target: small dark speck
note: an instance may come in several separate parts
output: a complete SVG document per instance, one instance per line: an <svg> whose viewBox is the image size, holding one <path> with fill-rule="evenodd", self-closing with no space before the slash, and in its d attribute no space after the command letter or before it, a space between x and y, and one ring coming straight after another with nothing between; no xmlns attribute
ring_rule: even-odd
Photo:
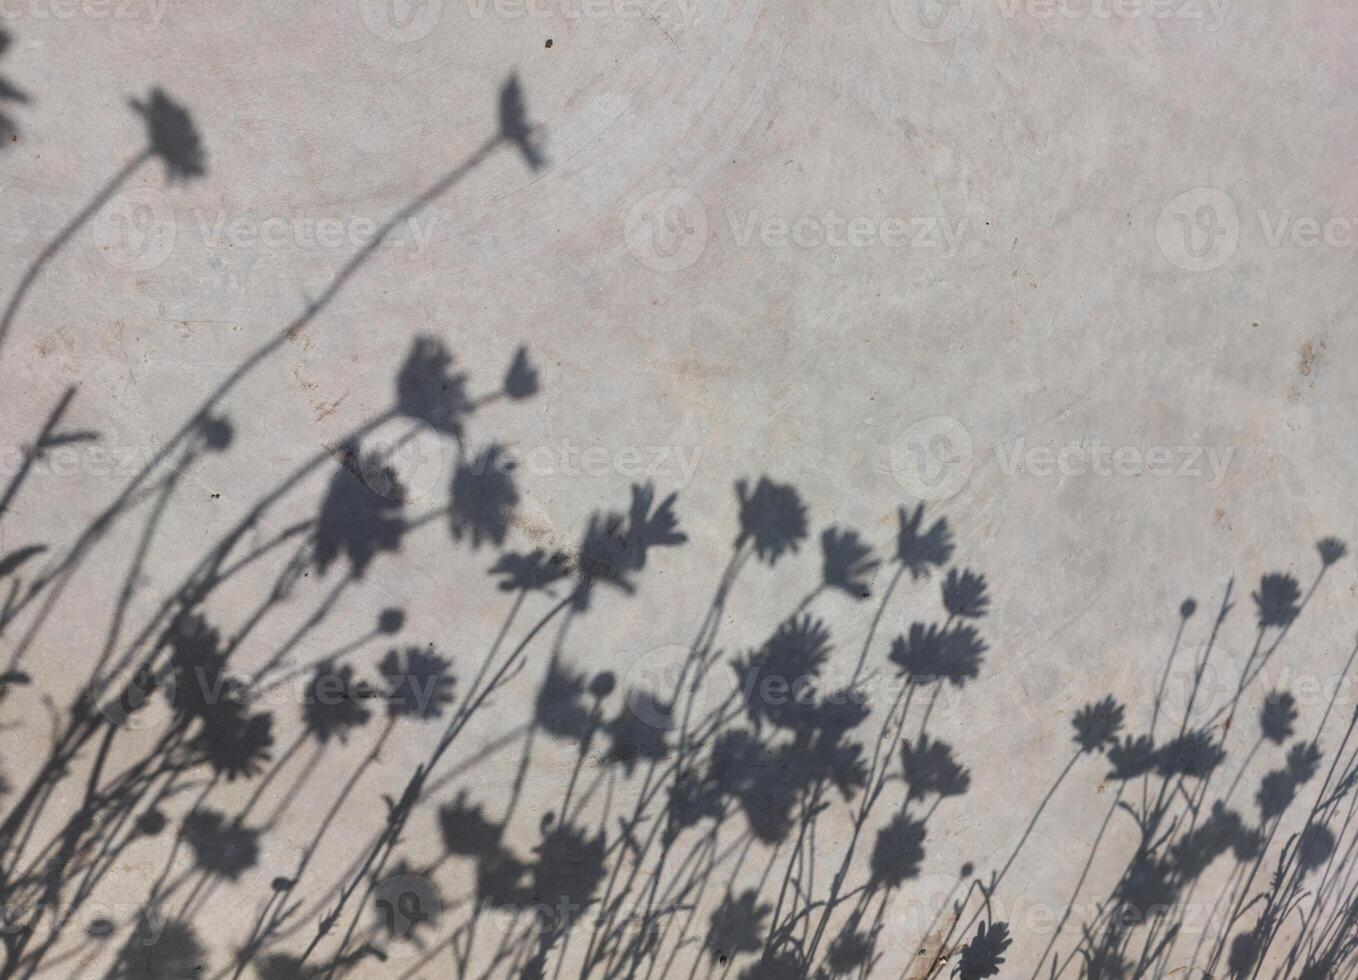
<svg viewBox="0 0 1358 980"><path fill-rule="evenodd" d="M221 493L213 493L210 495L212 500L213 499L219 499L221 495L219 494Z"/></svg>
<svg viewBox="0 0 1358 980"><path fill-rule="evenodd" d="M545 47L549 49L553 46L553 40L550 38L548 38L545 43Z"/></svg>

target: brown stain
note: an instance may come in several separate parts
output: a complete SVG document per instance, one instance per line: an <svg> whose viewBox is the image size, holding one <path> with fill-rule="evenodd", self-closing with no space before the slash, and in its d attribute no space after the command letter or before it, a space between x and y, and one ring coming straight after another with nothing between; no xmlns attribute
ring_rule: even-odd
<svg viewBox="0 0 1358 980"><path fill-rule="evenodd" d="M527 517L520 514L514 514L511 518L511 524L531 540L534 545L546 549L552 546L556 537L555 532L551 525L546 521Z"/></svg>
<svg viewBox="0 0 1358 980"><path fill-rule="evenodd" d="M1322 338L1317 341L1309 339L1303 342L1298 349L1297 373L1302 380L1296 381L1289 387L1288 394L1289 401L1297 401L1300 397L1303 385L1308 388L1314 386L1315 380L1311 377L1317 366L1317 362L1327 349L1326 341Z"/></svg>
<svg viewBox="0 0 1358 980"><path fill-rule="evenodd" d="M312 409L318 413L313 420L318 423L335 412L343 401L347 398L348 393L347 391L339 397L330 403L320 402L312 402Z"/></svg>
<svg viewBox="0 0 1358 980"><path fill-rule="evenodd" d="M946 937L956 925L957 915L950 915L951 921L943 924L923 938L917 948L914 963L909 969L905 980L925 980L938 974L940 967L946 967L952 956L960 947L956 945L952 948L945 948Z"/></svg>
<svg viewBox="0 0 1358 980"><path fill-rule="evenodd" d="M45 358L59 351L71 354L75 349L75 339L71 331L68 327L63 326L36 341L33 347L40 356Z"/></svg>
<svg viewBox="0 0 1358 980"><path fill-rule="evenodd" d="M310 392L314 391L319 387L318 383L306 381L302 376L300 367L295 365L292 369L292 373L299 387L305 392Z"/></svg>
<svg viewBox="0 0 1358 980"><path fill-rule="evenodd" d="M1299 352L1298 372L1305 377L1310 377L1315 360L1315 354L1312 342L1308 340L1301 345Z"/></svg>

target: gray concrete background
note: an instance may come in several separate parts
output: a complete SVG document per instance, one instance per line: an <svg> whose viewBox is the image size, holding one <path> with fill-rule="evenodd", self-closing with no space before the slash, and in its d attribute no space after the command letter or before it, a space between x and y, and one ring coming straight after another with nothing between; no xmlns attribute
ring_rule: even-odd
<svg viewBox="0 0 1358 980"><path fill-rule="evenodd" d="M688 546L656 557L635 600L607 597L567 642L572 663L626 673L647 652L691 640L737 529L733 481L765 474L798 486L818 530L844 523L889 550L898 506L924 499L957 530L959 562L987 574L993 599L986 670L933 720L973 771L973 791L933 818L926 877L1001 866L1070 750L1070 714L1107 693L1144 707L1189 595L1201 603L1184 642L1200 644L1229 578L1241 606L1222 640L1238 661L1253 642L1248 593L1266 570L1313 577L1317 537L1352 533L1352 301L1358 206L1350 159L1355 131L1354 9L1314 2L1126 4L959 3L932 29L910 2L779 3L430 0L405 21L374 1L303 4L2 1L0 25L14 36L0 73L33 101L10 108L20 136L0 157L5 186L0 266L10 282L143 141L126 101L158 84L191 110L208 152L205 179L168 187L158 165L145 166L41 274L5 342L4 445L29 441L64 388L79 386L67 421L139 460L165 442L213 386L324 291L358 239L495 133L495 91L516 70L551 161L536 175L504 149L396 234L312 325L247 376L222 405L236 429L232 452L202 460L174 501L135 594L142 617L271 482L391 403L392 379L416 333L442 336L484 392L523 343L542 372L541 396L478 413L471 440L500 438L525 451L516 546L569 547L598 506L624 507L635 456L664 465L656 484L675 491ZM442 523L416 536L317 630L315 652L343 643L388 604L407 609L406 636L473 661L509 607L483 576L487 555L451 547ZM1007 880L1000 904L1062 903L1109 802L1098 760L1068 779ZM27 662L36 675L75 678L92 663L139 526L115 528L66 594ZM0 526L3 548L68 541L126 482L80 456L35 474ZM1332 678L1350 650L1357 580L1337 565L1287 640L1288 671ZM743 577L719 645L733 651L758 643L817 576L813 537L800 558ZM388 793L430 747L413 736L385 750L381 772L340 818L343 834L370 835ZM403 459L418 500L435 507L452 457L432 439ZM204 930L227 949L252 919L249 892L221 889ZM468 736L485 746L532 708L527 675ZM848 652L866 635L868 608L831 596L819 608ZM325 592L318 582L245 653L264 660ZM565 750L534 783L525 834L558 794L573 756ZM212 598L228 632L272 579L264 574ZM933 593L931 582L889 608L875 657ZM315 826L315 810L296 809L269 846L296 850ZM504 793L516 754L510 751L474 775L487 800ZM1016 926L1010 963L1031 970L1047 935ZM317 480L272 518L274 529L313 513L324 484ZM44 746L41 725L6 754L11 781ZM110 882L112 901L159 871L151 854ZM899 929L880 975L908 970L914 940ZM1325 710L1317 699L1302 704L1304 728Z"/></svg>

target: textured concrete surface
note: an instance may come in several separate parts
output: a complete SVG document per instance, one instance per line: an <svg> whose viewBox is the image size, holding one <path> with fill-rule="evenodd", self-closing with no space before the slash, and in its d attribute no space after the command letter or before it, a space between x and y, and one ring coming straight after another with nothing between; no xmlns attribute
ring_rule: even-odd
<svg viewBox="0 0 1358 980"><path fill-rule="evenodd" d="M718 619L703 709L721 708L729 661L762 643L819 580L821 530L854 527L882 556L871 601L824 591L807 608L834 633L833 673L847 681L888 584L903 505L949 521L957 566L985 574L990 598L980 676L936 688L927 726L971 772L966 795L911 804L929 825L919 872L884 899L872 977L947 975L961 964L950 904L1003 869L986 921L1005 921L1013 938L999 976L1028 976L1056 951L1070 975L1103 976L1074 952L1139 847L1135 819L1111 804L1143 796L1140 781L1117 783L1102 750L1072 760L1072 714L1109 694L1126 706L1126 734L1148 730L1165 660L1176 649L1158 721L1186 714L1224 740L1230 762L1205 793L1257 822L1256 788L1285 753L1256 743L1256 715L1269 689L1297 690L1299 738L1325 720L1323 777L1355 707L1341 682L1356 620L1352 561L1331 568L1222 729L1239 679L1257 665L1254 592L1265 572L1292 573L1305 591L1320 567L1314 542L1353 531L1353 279L1358 238L1354 9L1317 2L785 2L697 0L440 0L309 4L0 0L0 78L27 96L0 107L17 132L0 157L6 218L0 231L4 297L103 186L112 191L37 269L4 337L6 479L69 387L61 432L99 434L54 448L24 476L0 523L0 549L47 545L15 575L41 593L4 624L3 650L33 683L6 689L3 760L13 807L43 767L92 671L164 629L166 600L281 479L321 456L236 542L227 565L318 514L346 435L388 410L414 337L445 342L475 398L492 394L521 344L540 377L532 399L492 398L466 422L468 455L495 441L513 448L519 503L503 548L576 551L596 510L626 511L632 483L671 493L686 543L651 553L631 595L599 585L588 612L557 618L461 732L386 863L437 883L441 919L408 944L382 937L364 887L307 965L328 964L354 908L364 915L347 949L382 948L344 966L357 976L458 976L475 887L470 863L442 853L435 810L459 792L496 815L507 806L548 660L618 678L609 717L633 689L662 690L678 678L741 529L736 480L795 485L810 523L796 555L744 564ZM37 975L103 976L166 869L188 876L155 915L190 918L202 951L150 975L228 975L266 908L300 905L241 975L275 955L299 955L383 828L448 721L400 723L365 767L384 722L319 750L306 739L295 702L272 703L275 776L227 781L193 770L162 804L172 827L123 851L90 893L116 933L90 940L86 920L57 934ZM388 648L431 645L451 658L463 693L516 599L485 574L499 549L450 537L446 507L457 442L399 417L377 427L363 445L389 452L415 526L358 581L310 564L303 530L192 605L238 646L232 668L249 674L280 654L301 665L356 643L344 661L371 675ZM666 864L609 850L609 867L639 875L620 913L669 932L615 975L740 975L759 953L719 961L702 943L727 887L775 905L785 873L823 900L851 838L857 804L829 790L814 835L737 855L747 832L736 813L715 844L725 862L668 914L646 921L645 885L670 882L703 833L681 840ZM528 861L564 806L613 847L639 796L667 776L610 764L604 737L584 747L539 732L506 839ZM174 829L196 804L263 825L256 862L235 880L198 882ZM889 644L915 620L940 620L938 567L927 580L904 576L871 636L866 760L893 694ZM174 182L154 156L107 185L146 148L146 124L128 104L157 86L188 111L203 143L205 174ZM539 171L504 142L418 208L404 209L496 137L500 87L515 72L547 160ZM41 811L16 868L32 865L78 807L100 745L93 737ZM465 975L519 975L529 958L493 959L520 932L482 921ZM154 749L173 717L158 698L109 755L122 768ZM227 451L195 450L177 433L229 376L210 412L231 422ZM853 888L865 881L876 831L907 802L894 775L853 859ZM593 920L554 940L545 970L581 974ZM1174 901L1200 912L1237 871L1225 856ZM1202 962L1211 948L1186 927L1146 976ZM1306 826L1310 795L1283 819L1250 892L1264 889L1288 835ZM304 875L279 893L351 773L359 774ZM1233 608L1211 649L1203 702L1189 692L1231 581ZM531 595L507 637L516 644L553 601ZM399 637L369 636L382 608L405 611ZM339 281L336 276L394 213L402 220ZM830 935L846 931L856 898L837 907ZM57 903L71 903L82 850ZM923 693L903 732L918 739Z"/></svg>

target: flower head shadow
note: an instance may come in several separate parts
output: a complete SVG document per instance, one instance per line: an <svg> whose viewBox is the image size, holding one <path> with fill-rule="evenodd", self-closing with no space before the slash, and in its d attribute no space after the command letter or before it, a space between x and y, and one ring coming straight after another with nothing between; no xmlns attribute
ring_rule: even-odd
<svg viewBox="0 0 1358 980"><path fill-rule="evenodd" d="M872 579L880 564L880 560L874 556L871 547L864 542L855 531L829 527L821 535L822 557L822 579L825 587L839 590L856 599L865 599L870 596Z"/></svg>
<svg viewBox="0 0 1358 980"><path fill-rule="evenodd" d="M673 706L663 704L652 694L635 691L629 694L615 716L603 726L611 742L606 757L608 761L619 764L627 776L631 775L636 764L641 761L658 762L669 756L670 748L666 740L666 729L643 718L633 705L641 702L656 708L655 720L669 718Z"/></svg>
<svg viewBox="0 0 1358 980"><path fill-rule="evenodd" d="M1291 778L1300 785L1307 783L1316 775L1322 760L1322 753L1316 742L1297 741L1289 751L1286 758L1286 767Z"/></svg>
<svg viewBox="0 0 1358 980"><path fill-rule="evenodd" d="M484 817L481 806L473 806L468 803L465 790L460 790L454 800L438 810L438 822L445 849L451 854L467 856L490 855L499 848L504 827Z"/></svg>
<svg viewBox="0 0 1358 980"><path fill-rule="evenodd" d="M1074 741L1079 745L1081 753L1090 754L1118 744L1118 735L1124 723L1124 708L1110 695L1098 702L1085 705L1075 715L1072 720L1075 731Z"/></svg>
<svg viewBox="0 0 1358 980"><path fill-rule="evenodd" d="M130 98L129 104L143 119L147 128L148 152L161 160L165 166L169 181L184 181L203 176L206 172L204 156L199 135L188 111L158 88L153 88L145 102Z"/></svg>
<svg viewBox="0 0 1358 980"><path fill-rule="evenodd" d="M539 375L529 359L527 349L521 345L517 350L505 375L502 386L505 396L513 400L524 400L537 394L539 390Z"/></svg>
<svg viewBox="0 0 1358 980"><path fill-rule="evenodd" d="M384 693L390 718L409 717L416 720L430 720L442 716L445 707L452 702L455 679L450 672L451 662L431 649L408 646L402 651L391 649L379 664L379 672L386 685Z"/></svg>
<svg viewBox="0 0 1358 980"><path fill-rule="evenodd" d="M435 431L456 437L462 437L465 420L476 408L466 393L467 375L451 371L453 356L437 338L425 335L416 338L396 378L396 408L401 415L423 422Z"/></svg>
<svg viewBox="0 0 1358 980"><path fill-rule="evenodd" d="M1113 767L1107 778L1124 781L1141 777L1155 768L1157 758L1156 749L1150 736L1125 736L1121 743L1111 746L1107 752L1107 757Z"/></svg>
<svg viewBox="0 0 1358 980"><path fill-rule="evenodd" d="M899 530L898 534L896 560L911 572L912 578L918 579L928 575L930 569L944 566L950 560L954 550L953 537L945 518L940 518L921 534L925 506L921 502L911 515L903 507L899 511Z"/></svg>
<svg viewBox="0 0 1358 980"><path fill-rule="evenodd" d="M1316 547L1324 566L1329 567L1343 558L1348 550L1344 540L1331 536L1318 541Z"/></svg>
<svg viewBox="0 0 1358 980"><path fill-rule="evenodd" d="M1298 603L1301 596L1301 590L1295 578L1283 573L1271 573L1263 576L1258 590L1251 595L1257 606L1258 621L1260 628L1272 627L1287 627L1295 620L1300 611Z"/></svg>
<svg viewBox="0 0 1358 980"><path fill-rule="evenodd" d="M363 727L370 720L371 712L365 704L365 687L354 680L353 666L345 665L336 669L330 661L325 661L316 667L304 690L303 718L306 731L323 746L333 738L344 744L350 732Z"/></svg>
<svg viewBox="0 0 1358 980"><path fill-rule="evenodd" d="M10 102L18 104L28 103L29 99L27 95L4 78L0 76L0 102ZM17 127L13 120L6 114L0 112L0 149L6 147L17 138ZM8 32L0 30L0 57L4 54L10 46L12 40Z"/></svg>
<svg viewBox="0 0 1358 980"><path fill-rule="evenodd" d="M781 842L787 837L792 825L791 813L803 784L805 769L799 753L787 747L772 749L749 731L738 729L724 732L714 744L711 757L711 778L720 793L733 796L744 814L751 830L759 841L770 844Z"/></svg>
<svg viewBox="0 0 1358 980"><path fill-rule="evenodd" d="M542 169L547 163L539 142L537 129L528 119L521 86L517 74L511 74L502 87L499 100L500 137L515 146L531 170L536 171Z"/></svg>
<svg viewBox="0 0 1358 980"><path fill-rule="evenodd" d="M758 902L758 892L754 888L744 890L739 897L728 894L709 917L709 928L704 941L704 946L712 961L728 961L740 954L760 951L766 921L772 910L770 904Z"/></svg>
<svg viewBox="0 0 1358 980"><path fill-rule="evenodd" d="M773 566L784 553L795 553L807 533L806 509L792 485L776 483L762 476L752 492L746 480L739 480L736 485L739 508L740 533L735 541L738 547L748 542L752 543L756 556Z"/></svg>
<svg viewBox="0 0 1358 980"><path fill-rule="evenodd" d="M1225 753L1211 731L1205 730L1193 730L1178 736L1158 749L1156 755L1156 771L1165 777L1180 776L1203 779L1225 760Z"/></svg>
<svg viewBox="0 0 1358 980"><path fill-rule="evenodd" d="M956 687L961 687L969 680L977 677L987 645L971 625L959 625L947 630L938 624L911 623L907 636L897 636L893 642L888 656L891 661L910 677L912 683L923 685L945 680Z"/></svg>
<svg viewBox="0 0 1358 980"><path fill-rule="evenodd" d="M908 788L907 799L925 800L930 794L945 797L964 795L970 787L970 773L953 758L952 747L945 742L930 739L927 734L923 734L913 743L906 741L902 744L902 760L904 777Z"/></svg>
<svg viewBox="0 0 1358 980"><path fill-rule="evenodd" d="M1322 823L1309 823L1298 836L1295 843L1297 865L1305 874L1318 869L1328 862L1335 849L1336 839L1332 831Z"/></svg>
<svg viewBox="0 0 1358 980"><path fill-rule="evenodd" d="M1260 811L1261 818L1266 822L1281 816L1294 800L1296 795L1296 782L1285 769L1267 772L1262 779L1255 799Z"/></svg>
<svg viewBox="0 0 1358 980"><path fill-rule="evenodd" d="M504 543L520 498L512 475L513 463L505 454L503 447L493 444L486 447L471 460L461 458L456 467L451 487L450 522L452 536L457 542L468 536L473 549L478 549L484 540L499 546Z"/></svg>
<svg viewBox="0 0 1358 980"><path fill-rule="evenodd" d="M688 537L678 529L678 521L673 509L678 495L672 493L656 506L654 486L633 484L631 504L627 516L614 512L592 515L577 557L578 582L573 596L575 608L580 611L588 609L594 585L603 581L629 595L636 591L632 575L645 567L650 548L675 546L684 543Z"/></svg>
<svg viewBox="0 0 1358 980"><path fill-rule="evenodd" d="M1292 736L1298 716L1295 698L1291 693L1284 691L1273 691L1266 696L1260 711L1260 725L1262 737L1278 745L1282 744Z"/></svg>
<svg viewBox="0 0 1358 980"><path fill-rule="evenodd" d="M165 640L170 649L169 670L165 692L176 713L183 717L202 717L226 698L234 697L236 693L231 687L227 673L227 655L222 646L219 631L208 624L201 614L184 612L176 616L166 631Z"/></svg>
<svg viewBox="0 0 1358 980"><path fill-rule="evenodd" d="M195 864L206 873L233 881L238 880L243 873L256 865L259 855L258 832L233 821L229 821L223 813L207 808L200 807L187 814L183 824L184 838L194 856Z"/></svg>
<svg viewBox="0 0 1358 980"><path fill-rule="evenodd" d="M832 942L827 951L825 966L831 976L838 977L848 977L858 975L873 964L877 933L850 928L844 931Z"/></svg>
<svg viewBox="0 0 1358 980"><path fill-rule="evenodd" d="M811 696L812 683L819 675L831 651L831 638L828 628L819 620L806 615L784 621L762 647L735 661L734 666L748 715L757 729L765 722L787 729L804 729L817 709Z"/></svg>
<svg viewBox="0 0 1358 980"><path fill-rule="evenodd" d="M594 716L584 702L586 683L585 676L556 659L549 664L535 701L535 721L543 730L558 738L582 742L590 736L594 727Z"/></svg>
<svg viewBox="0 0 1358 980"><path fill-rule="evenodd" d="M529 553L509 552L503 553L489 571L489 575L502 577L497 587L503 592L530 591L548 591L553 584L569 575L570 569L568 556L563 552L557 551L549 553L542 549L536 549Z"/></svg>
<svg viewBox="0 0 1358 980"><path fill-rule="evenodd" d="M925 855L924 844L926 829L923 822L911 819L904 813L899 813L879 831L871 856L871 878L874 884L888 888L896 888L908 880L918 877Z"/></svg>
<svg viewBox="0 0 1358 980"><path fill-rule="evenodd" d="M981 618L987 614L989 603L984 576L966 569L960 573L956 569L950 569L942 585L943 604L951 615L961 618Z"/></svg>
<svg viewBox="0 0 1358 980"><path fill-rule="evenodd" d="M264 764L272 758L271 750L274 742L272 713L263 712L247 716L243 705L233 701L222 701L202 716L202 729L194 744L214 771L231 782L239 777L252 778L261 772Z"/></svg>
<svg viewBox="0 0 1358 980"><path fill-rule="evenodd" d="M362 455L357 446L351 443L341 448L341 466L333 476L318 517L315 533L313 559L318 570L324 574L335 560L342 556L348 560L351 574L358 579L363 578L371 561L380 552L394 552L400 549L405 526L401 513L405 495L404 489L377 453Z"/></svg>
<svg viewBox="0 0 1358 980"><path fill-rule="evenodd" d="M1004 953L1012 943L1007 923L1001 922L987 923L980 922L976 933L963 950L954 973L963 980L979 980L998 975L1001 966L1005 961Z"/></svg>
<svg viewBox="0 0 1358 980"><path fill-rule="evenodd" d="M117 962L108 975L114 980L176 980L201 976L207 968L207 952L190 925L181 921L158 922L154 911L145 910L137 917L137 924L119 953Z"/></svg>
<svg viewBox="0 0 1358 980"><path fill-rule="evenodd" d="M605 841L602 831L591 837L586 830L562 821L548 831L535 851L536 859L531 869L532 893L541 908L545 908L554 919L542 924L550 933L563 934L574 924L573 914L582 914L593 903L595 893L605 877Z"/></svg>

